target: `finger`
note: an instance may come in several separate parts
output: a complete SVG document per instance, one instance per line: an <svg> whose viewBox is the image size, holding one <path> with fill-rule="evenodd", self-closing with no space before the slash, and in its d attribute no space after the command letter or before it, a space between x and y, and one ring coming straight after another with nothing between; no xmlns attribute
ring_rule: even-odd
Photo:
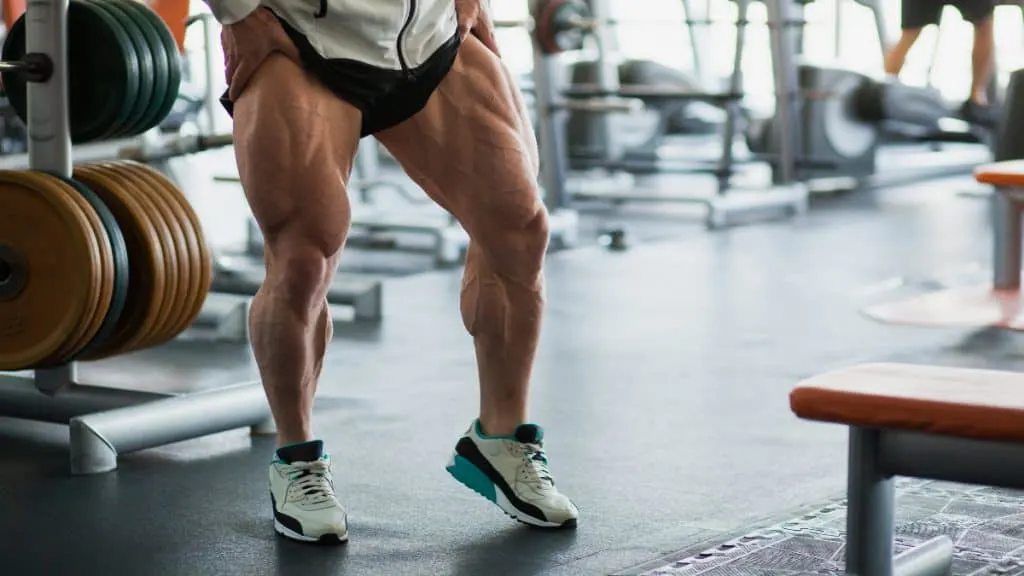
<svg viewBox="0 0 1024 576"><path fill-rule="evenodd" d="M501 54L496 38L495 29L490 15L486 10L482 10L479 19L477 26L482 31L481 40L492 52L500 58Z"/></svg>
<svg viewBox="0 0 1024 576"><path fill-rule="evenodd" d="M493 28L487 25L479 25L473 29L474 34L483 44L497 56L501 57L500 51L493 33Z"/></svg>

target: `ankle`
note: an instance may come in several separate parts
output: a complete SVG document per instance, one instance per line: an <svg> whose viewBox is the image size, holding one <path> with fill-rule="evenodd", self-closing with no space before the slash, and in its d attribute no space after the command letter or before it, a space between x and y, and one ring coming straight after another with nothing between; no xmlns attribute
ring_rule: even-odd
<svg viewBox="0 0 1024 576"><path fill-rule="evenodd" d="M980 93L976 93L971 95L970 100L975 105L983 107L987 107L989 104L986 92L982 92Z"/></svg>
<svg viewBox="0 0 1024 576"><path fill-rule="evenodd" d="M299 431L286 434L283 432L279 431L277 438L277 447L280 448L309 442L314 440L312 433L309 431Z"/></svg>
<svg viewBox="0 0 1024 576"><path fill-rule="evenodd" d="M508 436L514 434L518 426L526 422L526 418L502 418L492 417L486 418L482 415L479 419L479 430L482 435L489 436Z"/></svg>

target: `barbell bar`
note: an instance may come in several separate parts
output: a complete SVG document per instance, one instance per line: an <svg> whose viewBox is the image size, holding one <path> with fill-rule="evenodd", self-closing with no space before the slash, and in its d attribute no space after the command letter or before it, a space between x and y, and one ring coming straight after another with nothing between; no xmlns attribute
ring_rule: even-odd
<svg viewBox="0 0 1024 576"><path fill-rule="evenodd" d="M602 26L636 26L669 27L676 28L687 25L708 25L720 22L712 19L688 19L673 21L642 19L632 19L610 18L608 19L578 19L579 28L592 30ZM493 20L492 25L497 29L521 29L532 30L536 24L533 18L525 19L507 19ZM734 25L733 21L721 22L725 24Z"/></svg>
<svg viewBox="0 0 1024 576"><path fill-rule="evenodd" d="M24 55L23 59L12 61L0 61L0 72L17 72L23 75L27 81L34 82L45 82L49 80L53 72L53 63L50 57L45 54L39 53L29 53Z"/></svg>
<svg viewBox="0 0 1024 576"><path fill-rule="evenodd" d="M565 110L594 113L604 113L621 112L634 113L643 110L645 106L642 100L630 98L593 98L591 99L583 99L565 100L551 104L550 107L556 110Z"/></svg>

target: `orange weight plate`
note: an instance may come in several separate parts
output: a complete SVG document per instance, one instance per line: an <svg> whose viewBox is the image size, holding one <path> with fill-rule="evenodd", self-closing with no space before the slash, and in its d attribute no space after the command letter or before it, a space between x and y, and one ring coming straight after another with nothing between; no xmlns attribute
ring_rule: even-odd
<svg viewBox="0 0 1024 576"><path fill-rule="evenodd" d="M100 260L98 241L88 218L70 194L44 179L19 171L0 171L0 317L0 370L20 370L47 363L80 331L80 327L89 320L89 311L94 308L101 281L99 268L94 264Z"/></svg>
<svg viewBox="0 0 1024 576"><path fill-rule="evenodd" d="M123 196L132 196L144 207L156 233L156 238L160 245L163 258L161 262L165 279L163 291L156 303L152 322L143 328L121 346L119 353L125 353L147 347L154 337L160 333L168 321L180 280L177 270L177 257L175 244L161 207L153 201L152 195L143 190L138 189L99 165L89 164L76 168L76 174L80 171L97 181L106 189L117 191Z"/></svg>
<svg viewBox="0 0 1024 576"><path fill-rule="evenodd" d="M93 305L78 332L54 357L55 363L65 363L90 341L99 329L109 309L114 289L114 259L112 246L108 235L99 216L91 204L74 188L60 179L42 172L27 172L26 177L39 178L51 185L61 188L78 206L88 220L97 240L99 258L95 262L95 266L100 274L100 283L97 287L97 293L93 300Z"/></svg>
<svg viewBox="0 0 1024 576"><path fill-rule="evenodd" d="M201 311L212 284L213 274L213 257L205 238L201 222L197 214L185 195L171 180L158 171L147 165L133 161L120 161L119 164L130 168L137 173L145 176L163 187L169 198L175 198L182 209L182 213L188 218L188 227L194 235L197 245L198 261L194 263L200 273L195 277L198 281L196 293L191 302L191 308L178 329L177 334L188 328Z"/></svg>
<svg viewBox="0 0 1024 576"><path fill-rule="evenodd" d="M116 162L106 162L96 166L140 192L148 194L152 200L163 208L162 213L166 218L173 237L177 259L177 273L179 280L177 296L172 303L167 321L153 337L147 341L146 346L155 346L173 339L180 331L178 327L190 309L198 271L192 263L195 240L191 227L177 202L168 196L162 188L146 176Z"/></svg>
<svg viewBox="0 0 1024 576"><path fill-rule="evenodd" d="M169 289L161 314L161 319L152 332L134 346L136 350L152 347L165 340L165 335L170 332L179 315L180 302L188 290L187 268L182 266L187 256L187 245L170 204L161 194L152 190L136 179L119 172L107 163L98 163L90 166L101 174L140 197L146 198L155 209L154 220L161 228L161 239L164 244L165 263Z"/></svg>
<svg viewBox="0 0 1024 576"><path fill-rule="evenodd" d="M98 175L88 166L80 166L75 169L73 177L93 191L107 206L122 230L129 257L129 289L122 313L115 329L108 340L81 358L85 360L95 360L112 356L127 351L128 345L146 331L151 330L158 320L160 307L163 302L167 281L164 263L164 249L157 229L150 216L152 211L142 199L118 186L108 186L110 180Z"/></svg>
<svg viewBox="0 0 1024 576"><path fill-rule="evenodd" d="M188 244L188 259L182 263L189 267L190 286L187 297L182 301L180 309L181 314L167 338L172 339L189 327L204 303L211 279L212 273L211 266L204 261L205 243L201 230L196 228L195 223L198 219L184 195L167 179L154 176L155 171L143 164L127 161L120 161L115 163L120 170L130 173L147 184L153 190L161 194L176 207L176 213Z"/></svg>

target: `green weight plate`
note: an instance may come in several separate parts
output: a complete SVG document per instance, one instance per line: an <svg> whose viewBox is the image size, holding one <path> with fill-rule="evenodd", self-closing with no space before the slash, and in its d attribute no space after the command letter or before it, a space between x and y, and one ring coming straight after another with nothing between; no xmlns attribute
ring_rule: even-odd
<svg viewBox="0 0 1024 576"><path fill-rule="evenodd" d="M102 322L99 330L91 340L68 361L77 359L94 350L101 345L113 334L125 305L129 288L129 260L128 251L124 236L114 215L100 197L83 184L73 179L63 177L56 173L48 172L52 176L59 178L80 193L98 215L109 238L114 259L114 286L110 307Z"/></svg>
<svg viewBox="0 0 1024 576"><path fill-rule="evenodd" d="M94 140L107 140L124 134L127 127L129 127L142 95L143 79L146 71L142 64L145 55L137 50L142 39L136 39L126 23L111 10L110 2L99 0L77 0L93 10L105 20L107 26L115 32L124 50L124 61L133 60L136 72L129 83L129 87L125 94L126 97L115 121L106 127ZM148 76L152 76L151 65ZM151 82L148 82L152 91Z"/></svg>
<svg viewBox="0 0 1024 576"><path fill-rule="evenodd" d="M153 98L154 90L154 56L147 41L134 16L129 14L118 2L107 0L86 0L105 11L122 25L134 48L139 62L139 83L138 96L132 108L123 125L118 130L109 132L103 136L104 139L131 135L135 134L134 130L139 124Z"/></svg>
<svg viewBox="0 0 1024 576"><path fill-rule="evenodd" d="M152 25L152 30L156 32L164 46L167 59L169 74L168 88L165 100L152 123L147 129L155 126L164 120L173 107L178 95L181 78L181 62L176 43L173 36L165 23L151 8L140 3L135 3ZM133 0L116 0L122 2L133 2Z"/></svg>
<svg viewBox="0 0 1024 576"><path fill-rule="evenodd" d="M138 1L130 0L115 3L128 14L132 16L145 38L153 57L154 77L154 86L151 99L147 103L146 112L133 129L131 134L140 134L159 124L162 119L160 113L167 99L173 104L173 99L170 95L171 67L169 58L176 58L176 53L167 54L163 40L146 15L148 8Z"/></svg>
<svg viewBox="0 0 1024 576"><path fill-rule="evenodd" d="M112 18L88 4L75 0L69 3L67 20L68 44L69 105L71 136L73 143L93 142L112 125L127 116L138 92L139 66L137 55L122 28ZM27 82L20 74L4 71L2 76L10 104L21 119L27 122ZM23 14L9 30L2 52L3 60L21 60L25 53L25 18Z"/></svg>

